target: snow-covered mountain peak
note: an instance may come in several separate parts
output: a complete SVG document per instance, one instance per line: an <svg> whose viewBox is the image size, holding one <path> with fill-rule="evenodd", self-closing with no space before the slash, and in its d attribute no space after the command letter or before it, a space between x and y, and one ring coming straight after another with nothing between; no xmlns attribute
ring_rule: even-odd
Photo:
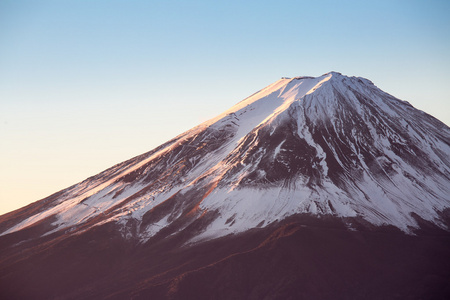
<svg viewBox="0 0 450 300"><path fill-rule="evenodd" d="M336 72L330 72L318 77L306 77L282 78L241 101L220 115L182 134L149 152L124 162L40 202L28 214L22 213L2 234L12 233L47 221L48 228L45 234L67 230L77 231L112 222L121 226L124 236L147 240L162 231L172 234L200 225L192 241L241 232L254 227L263 227L295 214L330 215L348 220L362 219L374 225L393 225L408 233L418 226L417 219L423 219L444 228L439 213L450 207L450 129L441 122L380 90L369 80L358 77L348 77Z"/></svg>

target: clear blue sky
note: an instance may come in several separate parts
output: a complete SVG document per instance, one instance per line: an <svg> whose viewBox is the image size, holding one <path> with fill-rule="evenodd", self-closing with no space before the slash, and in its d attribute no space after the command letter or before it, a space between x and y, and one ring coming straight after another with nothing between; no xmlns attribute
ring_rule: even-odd
<svg viewBox="0 0 450 300"><path fill-rule="evenodd" d="M78 182L115 164L149 150L180 133L220 113L247 96L284 76L312 75L317 76L332 70L348 75L369 78L379 87L450 124L450 1L191 1L118 1L70 0L40 1L2 0L0 4L0 214L22 206Z"/></svg>

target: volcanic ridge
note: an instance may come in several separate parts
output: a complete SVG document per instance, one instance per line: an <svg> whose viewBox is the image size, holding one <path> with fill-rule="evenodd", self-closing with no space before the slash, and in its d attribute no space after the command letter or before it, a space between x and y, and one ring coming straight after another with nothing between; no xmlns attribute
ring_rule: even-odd
<svg viewBox="0 0 450 300"><path fill-rule="evenodd" d="M330 72L318 77L284 77L240 102L220 115L189 130L149 152L133 158L48 197L0 217L0 280L7 283L2 288L8 296L44 298L109 298L114 299L154 297L180 299L214 298L219 299L307 299L372 298L402 296L439 298L450 294L447 284L450 277L450 263L444 261L450 250L449 218L450 198L450 128L433 117L379 89L369 80ZM52 290L42 274L45 270L60 286ZM70 265L67 272L59 270L73 254L79 265ZM20 290L22 274L30 274L24 280L28 288ZM327 287L317 288L321 277L329 281ZM242 279L257 275L261 277L243 284ZM79 278L87 269L94 277ZM432 277L419 278L423 272L433 272ZM413 271L410 263L421 260ZM116 261L109 266L106 257ZM270 257L265 268L263 259ZM113 278L111 272L121 273Z"/></svg>

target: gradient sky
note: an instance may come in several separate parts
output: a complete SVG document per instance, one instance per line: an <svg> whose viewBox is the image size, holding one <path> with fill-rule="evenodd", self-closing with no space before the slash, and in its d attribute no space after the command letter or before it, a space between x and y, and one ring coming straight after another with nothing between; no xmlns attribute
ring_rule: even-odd
<svg viewBox="0 0 450 300"><path fill-rule="evenodd" d="M184 131L222 112L249 95L284 76L319 75L334 70L346 75L367 77L383 90L450 124L450 1L334 1L119 1L67 0L41 1L1 0L0 5L0 215L42 198L78 182L124 160L148 151Z"/></svg>

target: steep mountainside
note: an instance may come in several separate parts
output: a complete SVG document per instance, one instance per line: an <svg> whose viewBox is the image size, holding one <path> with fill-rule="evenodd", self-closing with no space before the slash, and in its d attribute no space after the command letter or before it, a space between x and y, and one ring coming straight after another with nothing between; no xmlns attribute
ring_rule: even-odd
<svg viewBox="0 0 450 300"><path fill-rule="evenodd" d="M131 159L46 198L0 217L0 281L4 282L3 289L16 297L57 298L109 297L118 299L156 295L183 299L203 295L214 298L233 296L224 292L234 290L236 298L261 299L263 294L275 299L322 298L382 297L396 291L394 286L379 287L390 280L405 287L397 292L404 296L429 295L431 289L438 288L437 296L441 295L450 272L444 272L442 260L450 251L448 213L450 206L450 128L435 118L382 91L367 79L331 72L318 77L283 78L245 99L222 114L182 134L151 151ZM376 284L365 282L373 274L383 275L388 271L407 276L393 281L391 276L382 276ZM245 287L240 280L256 274L261 277L261 287L254 277ZM332 282L331 287L319 289L320 276ZM23 274L28 289L20 290ZM273 269L275 274L265 274L263 268ZM422 272L430 272L430 278L420 278ZM411 265L417 260L422 260L415 270ZM199 287L206 281L211 290ZM242 274L241 279L232 278L236 272ZM269 288L263 282L275 282ZM59 283L52 290L50 282ZM411 288L420 281L423 286ZM280 281L273 279L277 271ZM257 265L265 260L266 267ZM380 246L379 242L393 245ZM88 271L92 275L80 276Z"/></svg>

